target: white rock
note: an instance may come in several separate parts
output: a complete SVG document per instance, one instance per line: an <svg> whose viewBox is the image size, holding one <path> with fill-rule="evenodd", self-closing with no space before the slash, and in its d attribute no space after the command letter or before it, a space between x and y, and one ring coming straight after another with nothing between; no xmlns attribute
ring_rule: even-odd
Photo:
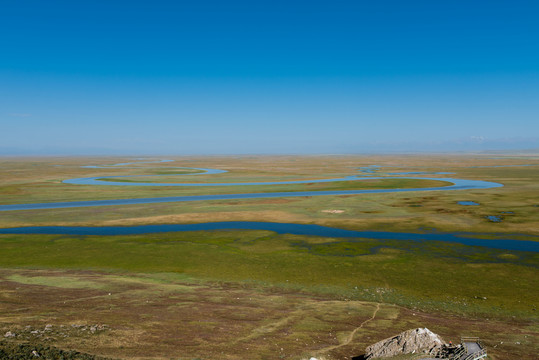
<svg viewBox="0 0 539 360"><path fill-rule="evenodd" d="M429 353L441 347L444 343L438 336L426 328L419 328L417 329L411 329L367 347L365 357L366 359L382 357L388 357L403 354L422 352L427 352Z"/></svg>

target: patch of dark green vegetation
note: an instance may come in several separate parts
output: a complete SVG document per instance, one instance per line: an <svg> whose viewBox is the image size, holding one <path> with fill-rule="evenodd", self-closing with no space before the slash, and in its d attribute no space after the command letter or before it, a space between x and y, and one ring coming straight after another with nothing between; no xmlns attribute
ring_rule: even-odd
<svg viewBox="0 0 539 360"><path fill-rule="evenodd" d="M366 241L356 240L347 240L345 241L339 241L315 244L304 241L293 243L292 245L302 248L306 248L312 254L322 256L342 256L349 257L373 254L380 248L367 240Z"/></svg>
<svg viewBox="0 0 539 360"><path fill-rule="evenodd" d="M248 189L254 186L267 188L264 192L302 191L325 190L343 190L366 189L383 189L435 187L452 185L450 182L436 180L414 179L378 179L374 180L342 181L331 182L313 183L308 182L301 184L250 185L227 186L226 191L228 193L243 192L244 187ZM152 182L158 183L169 182L182 182L177 179L150 178L142 179L143 175L136 179L107 177L97 178L98 181L115 182L143 183ZM183 175L181 173L167 175ZM216 186L216 188L221 188L221 186Z"/></svg>
<svg viewBox="0 0 539 360"><path fill-rule="evenodd" d="M97 356L72 350L62 350L52 346L37 344L26 343L18 344L0 340L0 359L5 360L33 360L37 359L54 360L113 360L111 359Z"/></svg>
<svg viewBox="0 0 539 360"><path fill-rule="evenodd" d="M144 182L159 182L158 179L152 178L144 180L140 180L141 177L161 176L168 175L172 176L179 175L189 175L194 174L203 173L203 171L177 171L173 172L169 171L157 171L153 174L143 175L137 175L139 180L129 179L126 177L104 177L96 179L100 181L117 182L129 182L133 183ZM173 180L177 182L177 179Z"/></svg>
<svg viewBox="0 0 539 360"><path fill-rule="evenodd" d="M419 179L396 179L357 180L359 181L342 181L322 183L308 183L296 185L274 185L266 192L274 192L302 190L310 191L319 190L335 190L376 189L395 189L433 187L440 187L452 185L452 183L446 181ZM286 189L291 186L293 187L290 189ZM300 187L303 189L296 189Z"/></svg>
<svg viewBox="0 0 539 360"><path fill-rule="evenodd" d="M180 170L182 171L174 170L158 170L152 171L152 174L159 175L175 175L194 174L200 174L205 173L205 171L192 169L194 170Z"/></svg>
<svg viewBox="0 0 539 360"><path fill-rule="evenodd" d="M343 241L335 241L313 244L306 241L300 241L291 243L292 246L307 249L311 254L321 256L336 256L349 257L371 255L379 253L383 249L393 249L407 252L412 254L430 256L456 261L461 261L465 263L509 263L526 266L539 267L539 254L534 252L519 251L513 250L510 251L511 256L507 256L508 250L503 250L478 246L469 246L456 243L451 243L431 240L421 241L389 240L359 239L348 239Z"/></svg>

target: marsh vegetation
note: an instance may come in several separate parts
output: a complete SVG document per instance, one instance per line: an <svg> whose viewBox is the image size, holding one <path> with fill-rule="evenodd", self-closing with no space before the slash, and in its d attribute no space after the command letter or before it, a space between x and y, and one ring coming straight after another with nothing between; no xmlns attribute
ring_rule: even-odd
<svg viewBox="0 0 539 360"><path fill-rule="evenodd" d="M76 324L106 324L108 330L94 335L40 338L29 340L109 357L169 358L180 355L186 358L301 358L320 353L333 360L362 354L365 346L384 338L387 333L425 326L446 338L457 338L463 334L483 337L495 358L514 356L533 360L538 337L536 301L539 292L538 253L502 250L431 241L384 240L364 238L346 239L273 233L269 231L230 230L108 236L32 235L0 235L0 293L4 306L0 313L2 332L24 333L24 327L69 326ZM304 157L177 158L176 165L226 169L229 173L197 176L197 181L260 181L264 179L305 179L328 176L340 177L357 174L357 168L379 163L381 171L446 171L456 173L450 177L487 180L505 184L503 188L446 192L429 192L238 200L3 212L0 218L0 227L51 225L129 225L206 222L211 221L268 221L326 225L345 229L414 232L433 231L472 233L485 239L508 238L538 241L539 166L515 167L476 167L538 163L537 158L518 159L463 156L431 157ZM0 183L0 199L3 204L48 201L175 195L209 190L217 192L223 189L196 189L62 185L62 179L87 176L146 175L165 169L80 168L85 164L111 164L125 159L67 159L3 159ZM407 182L397 179L359 183L305 184L283 185L290 189L361 186L384 188L407 186L438 186L421 178ZM361 324L372 317L347 344L342 342ZM503 215L504 222L490 222L486 216ZM474 201L478 206L459 206L458 201Z"/></svg>

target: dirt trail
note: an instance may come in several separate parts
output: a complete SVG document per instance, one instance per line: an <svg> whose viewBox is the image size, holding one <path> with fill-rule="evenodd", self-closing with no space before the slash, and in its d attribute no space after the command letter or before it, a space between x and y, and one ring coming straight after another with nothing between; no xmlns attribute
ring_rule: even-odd
<svg viewBox="0 0 539 360"><path fill-rule="evenodd" d="M344 346L349 345L352 341L356 333L366 324L371 321L375 319L377 313L380 309L380 304L378 303L371 317L368 319L364 321L356 328L352 331L350 333L341 343L337 345L333 345L319 350L314 354L316 355L320 355Z"/></svg>
<svg viewBox="0 0 539 360"><path fill-rule="evenodd" d="M297 310L296 310L289 315L274 322L259 327L255 329L247 336L238 339L233 343L235 344L239 342L252 340L252 339L267 335L278 330L286 325L290 322L297 319L301 319L305 312L305 310L303 307Z"/></svg>

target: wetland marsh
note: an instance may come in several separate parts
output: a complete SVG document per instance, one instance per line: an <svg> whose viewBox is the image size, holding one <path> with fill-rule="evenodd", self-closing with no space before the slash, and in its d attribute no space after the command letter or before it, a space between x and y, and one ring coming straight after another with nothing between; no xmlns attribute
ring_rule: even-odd
<svg viewBox="0 0 539 360"><path fill-rule="evenodd" d="M0 330L24 333L24 327L106 323L108 330L95 335L66 337L50 336L46 343L110 357L167 359L180 353L186 358L276 358L302 359L317 353L329 359L343 359L362 354L365 346L386 336L414 326L425 326L445 337L456 338L463 333L482 337L496 360L516 355L532 360L538 335L537 312L539 256L536 249L494 248L497 241L539 243L539 157L492 159L486 156L442 155L438 156L184 157L161 163L153 159L132 161L119 158L61 158L3 159L0 165L0 201L1 205L106 200L234 194L256 192L275 196L252 198L212 198L204 201L174 202L9 211L0 212L1 229L24 227L92 227L117 233L53 232L48 234L0 234L0 294L4 305ZM181 173L200 184L225 183L224 189L218 186L117 186L106 180L99 186L64 182L74 178L114 179L134 175L145 181L166 183ZM503 186L443 190L453 179L478 180ZM481 247L442 241L440 234L483 242ZM335 191L324 196L277 196L281 192ZM369 180L316 182L312 179L344 179L366 174ZM346 345L343 340L377 310L374 315ZM283 229L247 226L266 223L287 223ZM154 225L160 232L120 233ZM328 232L295 232L291 229L324 227ZM204 228L205 223L228 222L220 227ZM503 222L490 222L487 216L503 216ZM203 173L200 169L221 169L227 172ZM185 225L187 231L171 232L172 227ZM458 202L472 202L479 205L462 207ZM295 183L270 185L280 181ZM84 313L76 310L83 303Z"/></svg>

